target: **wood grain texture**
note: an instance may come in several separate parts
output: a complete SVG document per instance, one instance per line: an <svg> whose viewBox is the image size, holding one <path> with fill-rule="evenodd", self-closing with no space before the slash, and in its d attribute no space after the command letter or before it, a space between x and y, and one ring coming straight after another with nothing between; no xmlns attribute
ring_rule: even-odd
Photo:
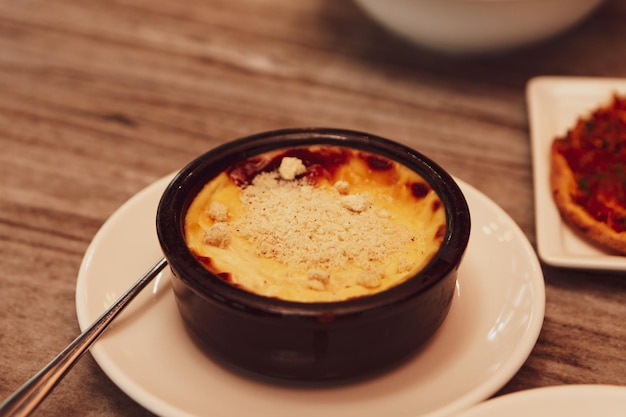
<svg viewBox="0 0 626 417"><path fill-rule="evenodd" d="M73 299L80 260L93 236L108 216L137 191L220 143L255 132L294 126L327 126L356 129L388 137L418 149L489 196L508 212L534 244L533 193L525 85L535 75L568 75L626 77L626 1L612 0L572 31L540 45L506 54L477 58L444 56L415 48L381 29L349 1L291 0L54 0L0 0L0 272L0 399L7 396L47 362L79 333ZM577 383L626 384L626 275L545 268L547 302L544 329L528 361L499 394L540 386ZM151 416L117 388L87 354L35 415L52 416Z"/></svg>

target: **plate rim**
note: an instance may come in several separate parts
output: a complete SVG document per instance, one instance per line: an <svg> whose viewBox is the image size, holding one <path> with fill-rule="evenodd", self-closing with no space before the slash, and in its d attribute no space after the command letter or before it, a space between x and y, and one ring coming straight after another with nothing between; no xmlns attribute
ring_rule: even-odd
<svg viewBox="0 0 626 417"><path fill-rule="evenodd" d="M494 215L502 215L507 222L507 226L515 229L516 237L523 248L525 256L529 263L529 268L535 272L532 288L534 292L533 304L530 310L532 316L520 341L510 355L517 359L506 362L502 372L497 373L472 389L468 390L461 398L448 405L426 412L425 416L434 417L442 417L469 407L487 398L507 383L523 365L532 351L539 337L545 315L545 291L544 278L538 258L532 246L523 232L512 218L499 206L491 199L471 185L459 179L455 178L464 191L473 193L475 198L479 199L481 204L490 206ZM84 277L89 266L90 258L97 249L99 236L112 226L117 218L123 215L126 209L147 194L151 193L167 184L173 175L167 175L146 187L133 196L118 208L107 220L96 234L91 242L83 260L77 281L76 298L76 305L79 324L82 330L89 325L87 307L80 298L85 292L87 283ZM124 375L119 375L117 371L106 364L105 354L99 350L95 345L91 353L102 371L127 395L135 400L144 408L159 415L186 416L196 416L162 401L154 402L154 396L149 394L145 391L136 391L123 382Z"/></svg>
<svg viewBox="0 0 626 417"><path fill-rule="evenodd" d="M531 403L544 403L547 401L561 400L566 397L570 402L574 398L575 405L595 399L600 399L605 400L607 397L620 399L618 400L626 406L626 386L613 385L609 384L560 384L558 385L546 386L523 390L510 393L490 399L458 414L454 417L491 417L500 416L514 408L518 409L520 403L528 404Z"/></svg>

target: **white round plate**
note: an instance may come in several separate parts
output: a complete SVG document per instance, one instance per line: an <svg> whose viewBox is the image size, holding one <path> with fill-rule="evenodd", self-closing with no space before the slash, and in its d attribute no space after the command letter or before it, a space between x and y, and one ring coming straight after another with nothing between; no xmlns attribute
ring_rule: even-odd
<svg viewBox="0 0 626 417"><path fill-rule="evenodd" d="M522 366L536 343L544 318L545 292L542 272L534 250L520 229L500 207L468 184L458 181L470 205L472 228L469 246L459 273L456 292L448 317L440 329L420 353L400 367L376 378L344 386L328 388L293 388L268 384L235 374L221 367L199 351L188 337L178 313L170 286L170 271L161 273L116 320L90 351L108 377L134 400L155 414L165 417L235 416L278 417L297 415L301 417L343 417L347 415L411 417L421 416L438 417L460 411L489 397L504 385ZM77 312L80 328L85 329L137 279L162 256L155 231L155 215L159 197L172 177L166 177L141 191L116 211L97 233L86 254L79 272L76 293Z"/></svg>
<svg viewBox="0 0 626 417"><path fill-rule="evenodd" d="M547 417L561 416L574 417L623 417L626 412L626 387L606 385L563 385L522 391L495 398L459 414L456 417Z"/></svg>

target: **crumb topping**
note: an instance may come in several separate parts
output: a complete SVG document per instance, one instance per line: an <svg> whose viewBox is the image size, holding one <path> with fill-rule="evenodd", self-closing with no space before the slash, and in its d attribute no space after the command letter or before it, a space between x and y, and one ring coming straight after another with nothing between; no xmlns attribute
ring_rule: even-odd
<svg viewBox="0 0 626 417"><path fill-rule="evenodd" d="M306 172L306 167L303 162L299 159L294 157L284 157L281 161L281 163L278 170L281 178L285 180L292 180L296 178L296 176L300 175Z"/></svg>
<svg viewBox="0 0 626 417"><path fill-rule="evenodd" d="M334 188L317 188L307 184L306 180L286 181L273 172L259 174L250 185L241 191L241 200L247 209L246 215L232 223L233 232L254 243L260 256L277 260L299 270L338 268L346 264L369 265L383 262L385 258L417 238L412 232L390 221L389 217L381 217L376 210L372 210L372 197L366 193L343 195ZM372 287L374 280L368 280L367 287Z"/></svg>

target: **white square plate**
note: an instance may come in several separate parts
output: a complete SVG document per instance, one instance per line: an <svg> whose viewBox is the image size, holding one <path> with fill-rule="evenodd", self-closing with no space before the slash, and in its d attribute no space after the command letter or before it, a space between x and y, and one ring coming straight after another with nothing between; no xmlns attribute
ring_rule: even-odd
<svg viewBox="0 0 626 417"><path fill-rule="evenodd" d="M606 78L541 76L532 79L528 82L526 90L533 160L537 246L540 258L546 263L554 266L586 269L613 270L626 270L626 257L614 255L602 250L587 242L579 236L564 223L552 198L549 181L550 165L549 157L551 144L555 137L565 134L574 124L579 117L587 115L598 106L609 103L613 93L626 94L626 79Z"/></svg>

